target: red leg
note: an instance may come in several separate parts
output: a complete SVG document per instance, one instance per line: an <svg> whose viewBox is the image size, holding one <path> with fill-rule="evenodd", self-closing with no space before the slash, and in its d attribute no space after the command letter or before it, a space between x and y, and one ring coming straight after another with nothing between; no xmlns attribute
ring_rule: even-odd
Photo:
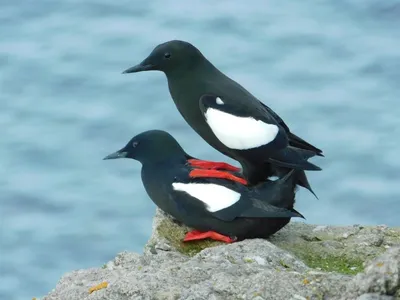
<svg viewBox="0 0 400 300"><path fill-rule="evenodd" d="M223 235L213 231L201 232L197 230L194 230L187 233L184 239L184 242L196 240L200 240L209 238L213 240L220 241L227 243L232 243L236 240L231 239L230 237L226 236Z"/></svg>
<svg viewBox="0 0 400 300"><path fill-rule="evenodd" d="M190 172L189 175L190 178L217 178L226 179L240 183L244 185L247 185L247 181L244 179L236 176L230 173L216 170L195 169Z"/></svg>
<svg viewBox="0 0 400 300"><path fill-rule="evenodd" d="M231 165L227 163L221 162L216 162L203 160L193 159L189 159L188 162L191 166L206 169L219 169L236 172L239 172L241 169L237 167Z"/></svg>

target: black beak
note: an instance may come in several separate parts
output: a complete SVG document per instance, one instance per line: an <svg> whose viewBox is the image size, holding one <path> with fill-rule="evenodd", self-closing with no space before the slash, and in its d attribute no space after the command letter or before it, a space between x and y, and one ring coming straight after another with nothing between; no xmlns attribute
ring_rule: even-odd
<svg viewBox="0 0 400 300"><path fill-rule="evenodd" d="M154 70L155 68L155 66L153 64L149 63L145 60L144 61L137 65L129 68L122 72L122 74L133 73L135 73L145 71Z"/></svg>
<svg viewBox="0 0 400 300"><path fill-rule="evenodd" d="M120 150L118 151L108 155L104 158L102 159L104 160L113 159L124 158L126 157L128 153Z"/></svg>

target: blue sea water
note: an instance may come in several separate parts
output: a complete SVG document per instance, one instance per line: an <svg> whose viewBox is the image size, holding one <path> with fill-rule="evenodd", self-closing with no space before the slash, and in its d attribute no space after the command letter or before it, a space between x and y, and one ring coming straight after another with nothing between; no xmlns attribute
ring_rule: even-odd
<svg viewBox="0 0 400 300"><path fill-rule="evenodd" d="M53 288L63 273L76 269L99 266L124 250L140 252L150 233L154 207L141 186L139 164L131 160L103 161L104 156L122 147L133 135L148 129L163 129L172 133L190 154L206 159L231 161L215 151L191 130L177 111L169 95L165 75L155 72L121 76L121 71L139 62L159 43L173 39L182 39L194 43L221 70L244 86L278 113L296 134L324 150L326 157L312 160L324 169L308 176L320 200L301 189L297 197L297 207L311 224L384 224L400 226L399 146L400 142L400 0L268 1L155 0L151 1L60 0L20 1L0 0L0 246L0 300L21 300L43 295Z"/></svg>

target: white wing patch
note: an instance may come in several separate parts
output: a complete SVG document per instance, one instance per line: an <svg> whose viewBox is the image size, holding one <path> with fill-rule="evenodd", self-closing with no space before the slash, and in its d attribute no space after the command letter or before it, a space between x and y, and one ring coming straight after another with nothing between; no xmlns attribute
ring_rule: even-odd
<svg viewBox="0 0 400 300"><path fill-rule="evenodd" d="M254 148L265 145L273 141L277 135L279 130L278 126L272 124L268 124L250 117L238 117L210 107L205 113L206 120L211 129L218 139L226 146L232 149L244 150Z"/></svg>
<svg viewBox="0 0 400 300"><path fill-rule="evenodd" d="M224 105L224 102L222 100L222 98L221 100L218 96L216 99L216 103L219 105Z"/></svg>
<svg viewBox="0 0 400 300"><path fill-rule="evenodd" d="M211 212L215 212L226 208L236 203L241 198L241 194L234 191L223 186L215 184L187 183L173 183L172 185L174 190L178 191L182 191L187 193L191 196L203 202L206 206L207 210Z"/></svg>

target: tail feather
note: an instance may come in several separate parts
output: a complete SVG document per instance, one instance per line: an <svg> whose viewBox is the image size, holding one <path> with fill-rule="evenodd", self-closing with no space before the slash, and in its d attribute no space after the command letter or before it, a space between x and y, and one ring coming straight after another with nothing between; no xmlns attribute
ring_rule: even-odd
<svg viewBox="0 0 400 300"><path fill-rule="evenodd" d="M298 184L303 187L309 191L319 200L318 196L316 194L311 187L311 186L304 171L303 171L299 173L298 178Z"/></svg>
<svg viewBox="0 0 400 300"><path fill-rule="evenodd" d="M278 178L278 183L281 184L287 184L289 180L292 180L292 183L295 179L294 176L295 174L293 173L298 173L298 171L297 171L293 169L291 170L284 175L284 176L279 179Z"/></svg>
<svg viewBox="0 0 400 300"><path fill-rule="evenodd" d="M305 220L307 219L299 212L293 208L289 209L297 216L295 217L303 218Z"/></svg>
<svg viewBox="0 0 400 300"><path fill-rule="evenodd" d="M294 183L306 189L312 193L317 199L319 199L318 197L311 187L311 186L305 173L305 171L297 171L297 173L294 180ZM276 176L281 177L285 177L290 173L291 169L278 167L275 167L273 171Z"/></svg>
<svg viewBox="0 0 400 300"><path fill-rule="evenodd" d="M262 201L262 203L257 203L255 200L256 206L262 207L266 205L266 206L279 207L280 209L284 208L289 211L294 215L291 217L297 217L304 218L304 216L292 208L295 202L295 188L298 181L298 174L303 171L293 170L293 169L281 175L280 178L275 181L266 181L258 186L257 194L261 194L265 196ZM275 210L269 209L267 209L273 211Z"/></svg>
<svg viewBox="0 0 400 300"><path fill-rule="evenodd" d="M323 169L307 161L310 158L317 154L313 151L296 148L290 146L285 148L268 158L269 162L277 166L289 168L291 169L302 170L319 171Z"/></svg>
<svg viewBox="0 0 400 300"><path fill-rule="evenodd" d="M324 157L323 152L322 150L312 145L296 135L290 132L289 132L288 136L290 145L301 149L312 151L316 154L315 155Z"/></svg>

